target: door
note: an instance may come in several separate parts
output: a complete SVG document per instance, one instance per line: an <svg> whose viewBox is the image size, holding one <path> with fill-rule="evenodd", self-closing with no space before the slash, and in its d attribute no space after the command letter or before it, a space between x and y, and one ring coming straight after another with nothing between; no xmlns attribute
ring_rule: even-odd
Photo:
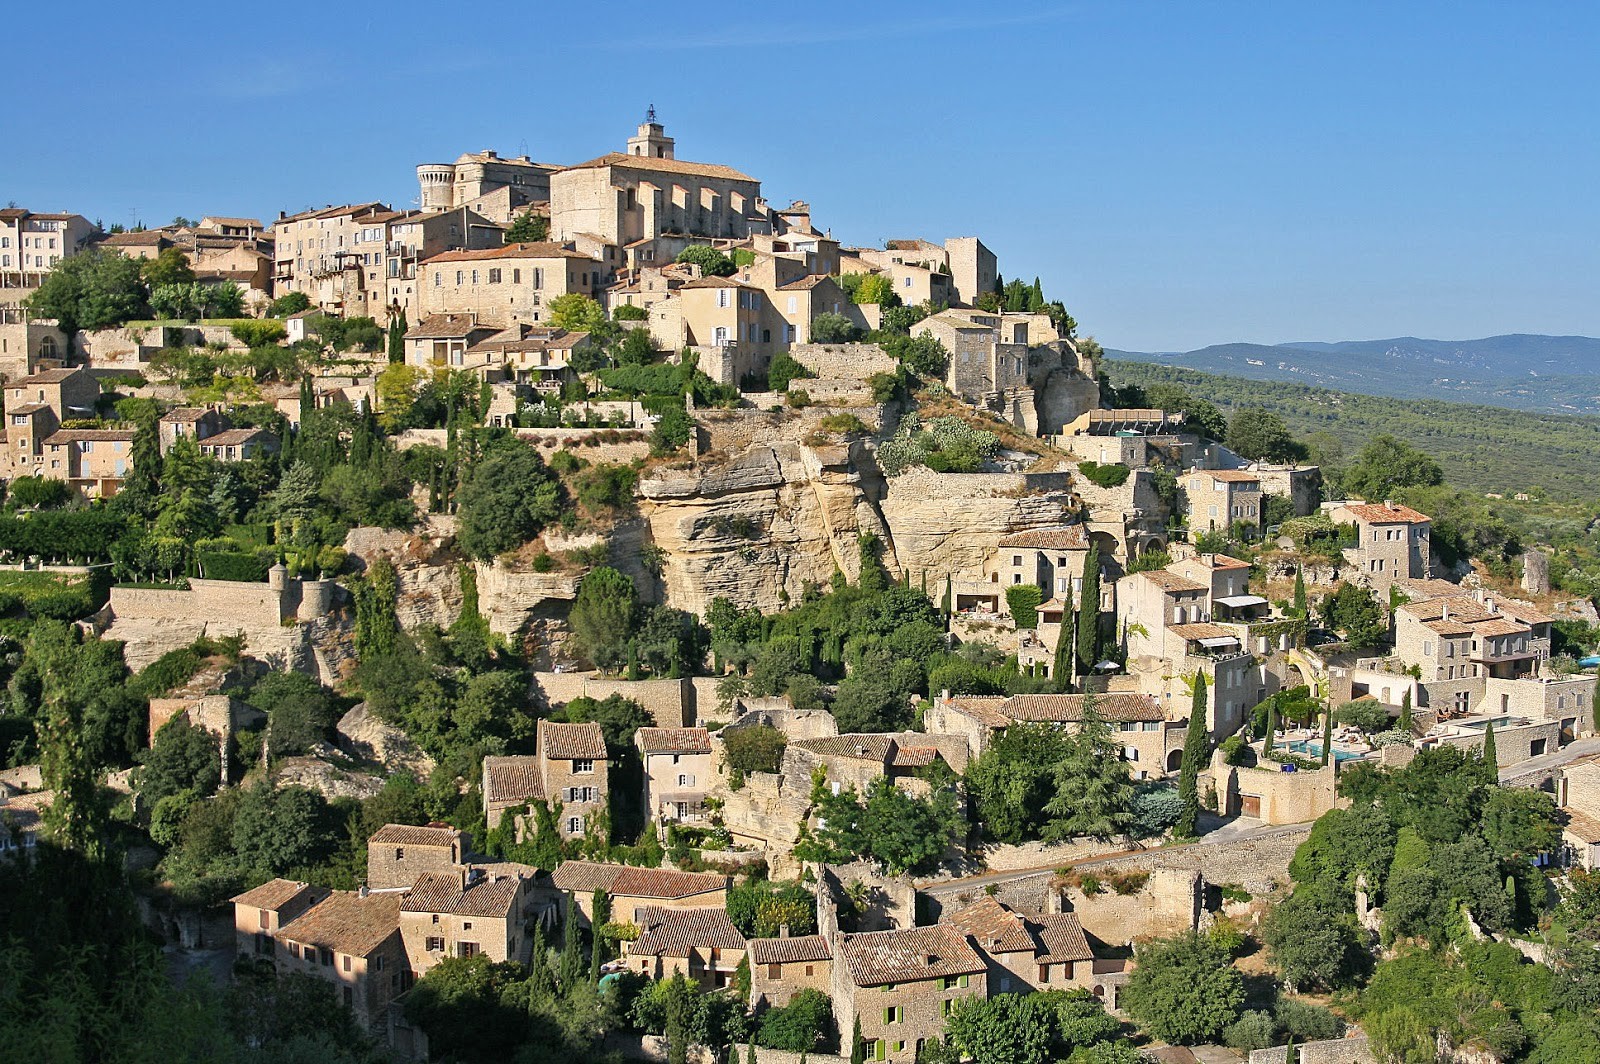
<svg viewBox="0 0 1600 1064"><path fill-rule="evenodd" d="M1260 796L1240 794L1240 816L1260 819Z"/></svg>

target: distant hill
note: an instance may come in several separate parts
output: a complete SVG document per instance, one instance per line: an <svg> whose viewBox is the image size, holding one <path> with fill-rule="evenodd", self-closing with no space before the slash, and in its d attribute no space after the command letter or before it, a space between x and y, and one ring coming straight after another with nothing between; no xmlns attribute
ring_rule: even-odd
<svg viewBox="0 0 1600 1064"><path fill-rule="evenodd" d="M1305 341L1276 345L1240 343L1217 345L1186 352L1132 352L1107 349L1110 358L1191 369L1265 381L1290 382L1368 395L1468 402L1539 412L1574 414L1600 414L1600 338L1511 334L1474 340L1446 341L1409 337L1364 341L1321 342Z"/></svg>

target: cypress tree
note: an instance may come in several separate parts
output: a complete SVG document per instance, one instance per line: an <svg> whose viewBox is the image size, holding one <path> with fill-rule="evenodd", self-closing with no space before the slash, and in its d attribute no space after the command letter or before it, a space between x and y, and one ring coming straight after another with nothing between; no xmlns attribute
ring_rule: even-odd
<svg viewBox="0 0 1600 1064"><path fill-rule="evenodd" d="M393 363L399 363L404 361L404 336L408 328L406 314L402 311L396 316L392 317L389 326L387 342L388 362Z"/></svg>
<svg viewBox="0 0 1600 1064"><path fill-rule="evenodd" d="M311 374L307 373L302 376L299 400L299 418L301 426L304 426L307 420L315 408L315 395L313 387Z"/></svg>
<svg viewBox="0 0 1600 1064"><path fill-rule="evenodd" d="M1179 818L1174 827L1174 836L1184 838L1193 837L1196 833L1199 809L1198 774L1209 747L1206 724L1207 684L1205 674L1201 672L1196 674L1180 772L1179 795L1182 804Z"/></svg>
<svg viewBox="0 0 1600 1064"><path fill-rule="evenodd" d="M602 965L604 961L604 939L600 929L609 921L610 911L609 895L603 890L596 888L592 899L594 912L590 974L591 979L597 982L600 978Z"/></svg>
<svg viewBox="0 0 1600 1064"><path fill-rule="evenodd" d="M1302 567L1297 566L1295 576L1293 597L1293 603L1297 616L1304 618L1308 616L1308 598Z"/></svg>
<svg viewBox="0 0 1600 1064"><path fill-rule="evenodd" d="M1053 670L1054 686L1058 692L1065 692L1069 689L1073 673L1072 664L1074 656L1073 647L1073 640L1068 629L1068 614L1064 614L1059 630Z"/></svg>
<svg viewBox="0 0 1600 1064"><path fill-rule="evenodd" d="M1331 704L1326 708L1322 741L1321 762L1324 767L1330 764L1332 757L1333 712Z"/></svg>
<svg viewBox="0 0 1600 1064"><path fill-rule="evenodd" d="M1098 547L1092 543L1086 558L1081 587L1078 615L1077 652L1079 676L1089 677L1098 661L1100 650L1099 636L1100 572Z"/></svg>
<svg viewBox="0 0 1600 1064"><path fill-rule="evenodd" d="M856 1017L852 1039L851 1064L866 1064L866 1049L861 1030L859 1016Z"/></svg>
<svg viewBox="0 0 1600 1064"><path fill-rule="evenodd" d="M727 1064L741 1064L741 1060L739 1052L739 1048L736 1043L730 1045L727 1061Z"/></svg>
<svg viewBox="0 0 1600 1064"><path fill-rule="evenodd" d="M953 575L947 574L944 593L941 604L941 611L947 621L951 616L953 612Z"/></svg>
<svg viewBox="0 0 1600 1064"><path fill-rule="evenodd" d="M1269 753L1273 750L1278 723L1278 705L1276 696L1268 700L1268 710L1267 714L1265 752Z"/></svg>
<svg viewBox="0 0 1600 1064"><path fill-rule="evenodd" d="M585 961L582 955L578 924L578 909L574 895L569 892L568 897L567 915L564 930L564 939L558 975L563 992L569 992L583 976Z"/></svg>
<svg viewBox="0 0 1600 1064"><path fill-rule="evenodd" d="M1400 717L1397 726L1410 734L1413 728L1413 709L1411 692L1408 687L1403 695Z"/></svg>
<svg viewBox="0 0 1600 1064"><path fill-rule="evenodd" d="M1498 772L1497 751L1493 723L1486 724L1482 753L1482 758L1488 782L1497 782Z"/></svg>

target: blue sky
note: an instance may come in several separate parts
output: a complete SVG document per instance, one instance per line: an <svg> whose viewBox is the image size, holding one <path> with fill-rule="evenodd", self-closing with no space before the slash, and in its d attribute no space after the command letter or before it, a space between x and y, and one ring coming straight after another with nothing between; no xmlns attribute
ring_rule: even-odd
<svg viewBox="0 0 1600 1064"><path fill-rule="evenodd" d="M60 76L0 122L10 145L61 145L51 157L0 156L0 198L37 210L73 210L112 223L214 213L268 217L309 206L374 198L408 206L417 194L413 166L484 148L572 163L618 148L653 102L684 158L730 163L762 179L769 200L809 199L817 221L849 243L978 233L998 254L1005 276L1039 277L1106 346L1173 351L1218 342L1358 339L1404 335L1463 338L1517 331L1600 335L1600 5L1589 3L1009 3L998 12L932 3L703 4L408 4L144 4L25 3L10 13L13 42L42 36L63 43Z"/></svg>

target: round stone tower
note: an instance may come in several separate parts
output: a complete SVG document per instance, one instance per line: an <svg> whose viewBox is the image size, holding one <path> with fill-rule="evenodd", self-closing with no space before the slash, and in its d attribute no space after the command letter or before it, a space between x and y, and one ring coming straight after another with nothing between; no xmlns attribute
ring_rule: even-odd
<svg viewBox="0 0 1600 1064"><path fill-rule="evenodd" d="M417 168L420 191L420 205L423 210L447 210L452 208L452 190L456 168L450 164L420 164Z"/></svg>

